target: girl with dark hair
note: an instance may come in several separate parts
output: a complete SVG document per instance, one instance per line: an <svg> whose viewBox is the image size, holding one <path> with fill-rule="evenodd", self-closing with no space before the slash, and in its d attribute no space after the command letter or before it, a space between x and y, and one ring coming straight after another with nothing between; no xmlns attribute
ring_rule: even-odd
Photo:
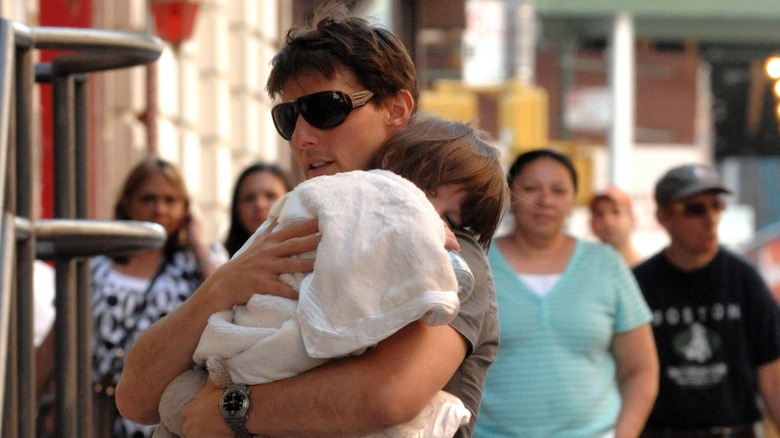
<svg viewBox="0 0 780 438"><path fill-rule="evenodd" d="M277 165L259 162L248 166L238 177L233 193L231 204L231 224L224 245L231 257L267 218L271 206L274 202L292 189L292 185L288 174Z"/></svg>

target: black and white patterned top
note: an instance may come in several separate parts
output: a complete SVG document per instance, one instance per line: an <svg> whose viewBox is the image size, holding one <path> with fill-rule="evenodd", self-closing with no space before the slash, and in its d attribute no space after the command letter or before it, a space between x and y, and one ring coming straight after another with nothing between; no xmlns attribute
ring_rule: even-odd
<svg viewBox="0 0 780 438"><path fill-rule="evenodd" d="M91 308L93 321L92 351L93 357L93 379L96 391L111 393L118 382L128 349L139 335L154 322L171 312L191 296L202 281L196 256L190 251L178 251L161 269L154 279L144 279L127 276L115 270L112 258L104 256L93 257L91 266L92 280L92 304ZM156 426L143 426L118 417L114 427L114 436L127 436L138 437L151 436Z"/></svg>

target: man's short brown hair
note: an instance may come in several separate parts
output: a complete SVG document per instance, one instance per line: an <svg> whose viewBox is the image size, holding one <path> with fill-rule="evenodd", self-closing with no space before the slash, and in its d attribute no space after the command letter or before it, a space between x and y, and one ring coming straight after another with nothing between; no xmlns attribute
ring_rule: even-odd
<svg viewBox="0 0 780 438"><path fill-rule="evenodd" d="M406 49L398 37L388 30L371 24L367 20L351 15L346 6L337 2L315 12L305 26L290 28L281 51L272 59L272 69L266 85L266 90L272 98L277 98L288 81L303 75L318 73L331 80L339 73L347 73L357 79L364 88L373 92L375 102L394 95L401 90L408 90L416 102L419 96L416 69Z"/></svg>

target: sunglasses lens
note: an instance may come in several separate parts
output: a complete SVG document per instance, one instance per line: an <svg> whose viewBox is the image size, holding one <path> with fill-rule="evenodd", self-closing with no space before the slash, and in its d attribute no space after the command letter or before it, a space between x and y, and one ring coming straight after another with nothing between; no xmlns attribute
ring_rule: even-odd
<svg viewBox="0 0 780 438"><path fill-rule="evenodd" d="M696 216L704 214L707 210L706 205L702 203L686 203L683 210L684 214L691 216Z"/></svg>
<svg viewBox="0 0 780 438"><path fill-rule="evenodd" d="M710 205L700 202L689 202L683 204L683 214L690 216L699 216L707 213L710 208L716 212L722 212L725 208L725 202L721 199L713 201Z"/></svg>
<svg viewBox="0 0 780 438"><path fill-rule="evenodd" d="M294 133L298 117L300 114L308 124L319 129L328 129L336 127L344 121L353 109L352 99L342 91L324 91L302 96L293 101L278 104L272 110L272 116L276 129L283 138L289 141ZM354 93L357 97L357 106L363 106L374 94L368 91Z"/></svg>
<svg viewBox="0 0 780 438"><path fill-rule="evenodd" d="M287 102L276 105L272 110L272 116L275 126L281 137L286 140L290 140L295 129L298 116L298 112L294 103L292 102Z"/></svg>
<svg viewBox="0 0 780 438"><path fill-rule="evenodd" d="M327 91L304 96L298 99L298 105L302 115L307 122L318 129L328 129L339 125L345 120L352 110L352 106L345 94L339 91Z"/></svg>

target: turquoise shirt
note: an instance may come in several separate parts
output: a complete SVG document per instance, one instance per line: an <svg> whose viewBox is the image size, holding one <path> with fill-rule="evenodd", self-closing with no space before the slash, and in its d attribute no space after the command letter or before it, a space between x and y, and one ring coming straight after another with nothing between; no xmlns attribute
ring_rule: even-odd
<svg viewBox="0 0 780 438"><path fill-rule="evenodd" d="M631 272L617 253L606 245L577 240L572 257L555 287L544 297L535 294L518 278L518 274L509 266L495 243L491 245L488 255L496 285L501 336L496 360L489 369L475 433L476 437L520 437L527 438L574 437L593 438L602 436L614 429L620 407L620 397L615 378L616 364L609 348L614 334L629 331L651 321L651 313Z"/></svg>

